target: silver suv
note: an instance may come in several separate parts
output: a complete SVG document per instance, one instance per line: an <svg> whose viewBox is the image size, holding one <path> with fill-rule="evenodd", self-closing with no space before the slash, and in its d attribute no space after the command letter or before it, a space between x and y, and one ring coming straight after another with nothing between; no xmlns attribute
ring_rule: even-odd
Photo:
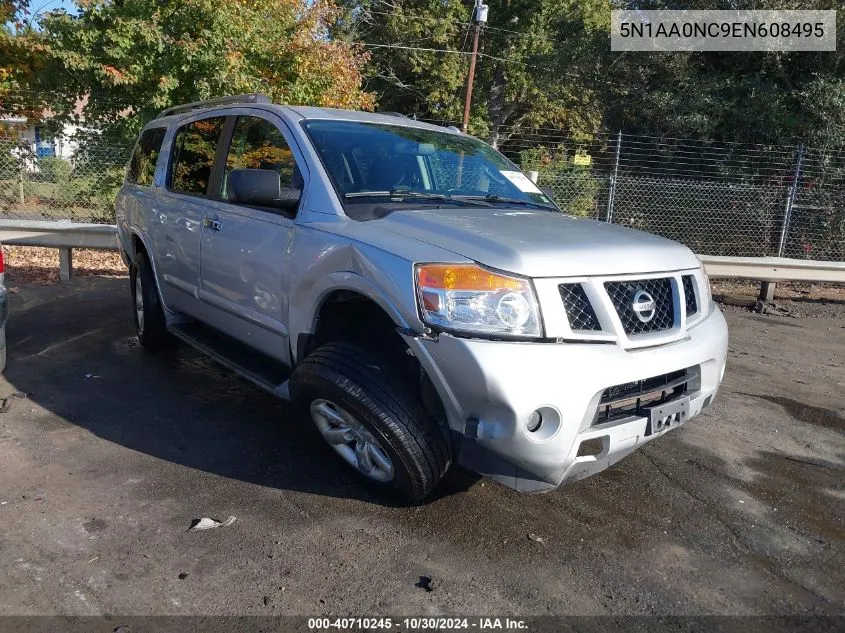
<svg viewBox="0 0 845 633"><path fill-rule="evenodd" d="M454 462L521 491L546 491L601 471L646 442L686 422L710 404L723 377L728 337L725 320L711 299L708 280L697 257L684 246L650 234L566 215L519 168L485 144L459 132L391 115L275 105L261 95L246 95L170 108L143 128L115 205L122 253L129 268L136 329L143 348L154 352L182 340L281 398L291 398L337 454L370 484L413 503L427 498Z"/></svg>

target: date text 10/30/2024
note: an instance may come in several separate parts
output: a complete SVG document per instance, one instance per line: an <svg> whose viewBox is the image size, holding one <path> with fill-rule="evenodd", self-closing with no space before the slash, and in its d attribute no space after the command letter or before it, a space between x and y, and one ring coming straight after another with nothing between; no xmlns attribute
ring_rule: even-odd
<svg viewBox="0 0 845 633"><path fill-rule="evenodd" d="M432 630L527 630L527 623L523 620L516 618L485 617L467 618L421 617L402 618L358 617L334 618L326 617L308 618L308 630L390 630L390 629L411 631Z"/></svg>

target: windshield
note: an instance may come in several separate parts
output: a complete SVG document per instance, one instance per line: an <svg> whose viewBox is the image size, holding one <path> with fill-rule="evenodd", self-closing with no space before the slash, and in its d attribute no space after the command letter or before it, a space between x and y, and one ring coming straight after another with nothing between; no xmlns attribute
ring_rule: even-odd
<svg viewBox="0 0 845 633"><path fill-rule="evenodd" d="M441 207L470 205L489 208L517 205L557 210L549 198L511 162L484 143L472 137L452 133L406 126L364 122L321 120L313 120L305 122L305 128L340 196L347 214L354 219L370 219L411 206L417 208L429 204Z"/></svg>

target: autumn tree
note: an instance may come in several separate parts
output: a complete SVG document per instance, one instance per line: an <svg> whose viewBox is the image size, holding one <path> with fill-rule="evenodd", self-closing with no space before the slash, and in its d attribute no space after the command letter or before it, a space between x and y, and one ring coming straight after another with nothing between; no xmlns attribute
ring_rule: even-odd
<svg viewBox="0 0 845 633"><path fill-rule="evenodd" d="M25 92L42 69L45 59L45 51L42 39L39 34L32 26L28 0L3 0L0 4L0 78L0 111L9 115L33 117L41 112L45 104L37 95Z"/></svg>
<svg viewBox="0 0 845 633"><path fill-rule="evenodd" d="M114 0L78 0L78 14L55 12L42 18L41 25L48 55L46 67L39 77L38 87L57 96L52 106L61 119L82 118L86 125L127 140L132 139L142 124L170 105L236 93L265 92L278 102L367 109L373 106L373 96L363 91L361 69L367 57L358 47L327 38L327 27L335 19L335 8L326 0ZM85 103L81 113L74 112L80 98Z"/></svg>

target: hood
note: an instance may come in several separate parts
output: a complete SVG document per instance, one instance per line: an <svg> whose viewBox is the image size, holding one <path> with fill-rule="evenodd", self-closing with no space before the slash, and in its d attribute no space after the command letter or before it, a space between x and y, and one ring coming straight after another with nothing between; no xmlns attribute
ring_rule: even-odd
<svg viewBox="0 0 845 633"><path fill-rule="evenodd" d="M696 256L686 247L676 242L647 233L611 224L569 216L562 213L528 209L487 208L430 209L397 211L375 222L390 232L437 246L496 269L534 278L649 273L695 268L700 265Z"/></svg>

